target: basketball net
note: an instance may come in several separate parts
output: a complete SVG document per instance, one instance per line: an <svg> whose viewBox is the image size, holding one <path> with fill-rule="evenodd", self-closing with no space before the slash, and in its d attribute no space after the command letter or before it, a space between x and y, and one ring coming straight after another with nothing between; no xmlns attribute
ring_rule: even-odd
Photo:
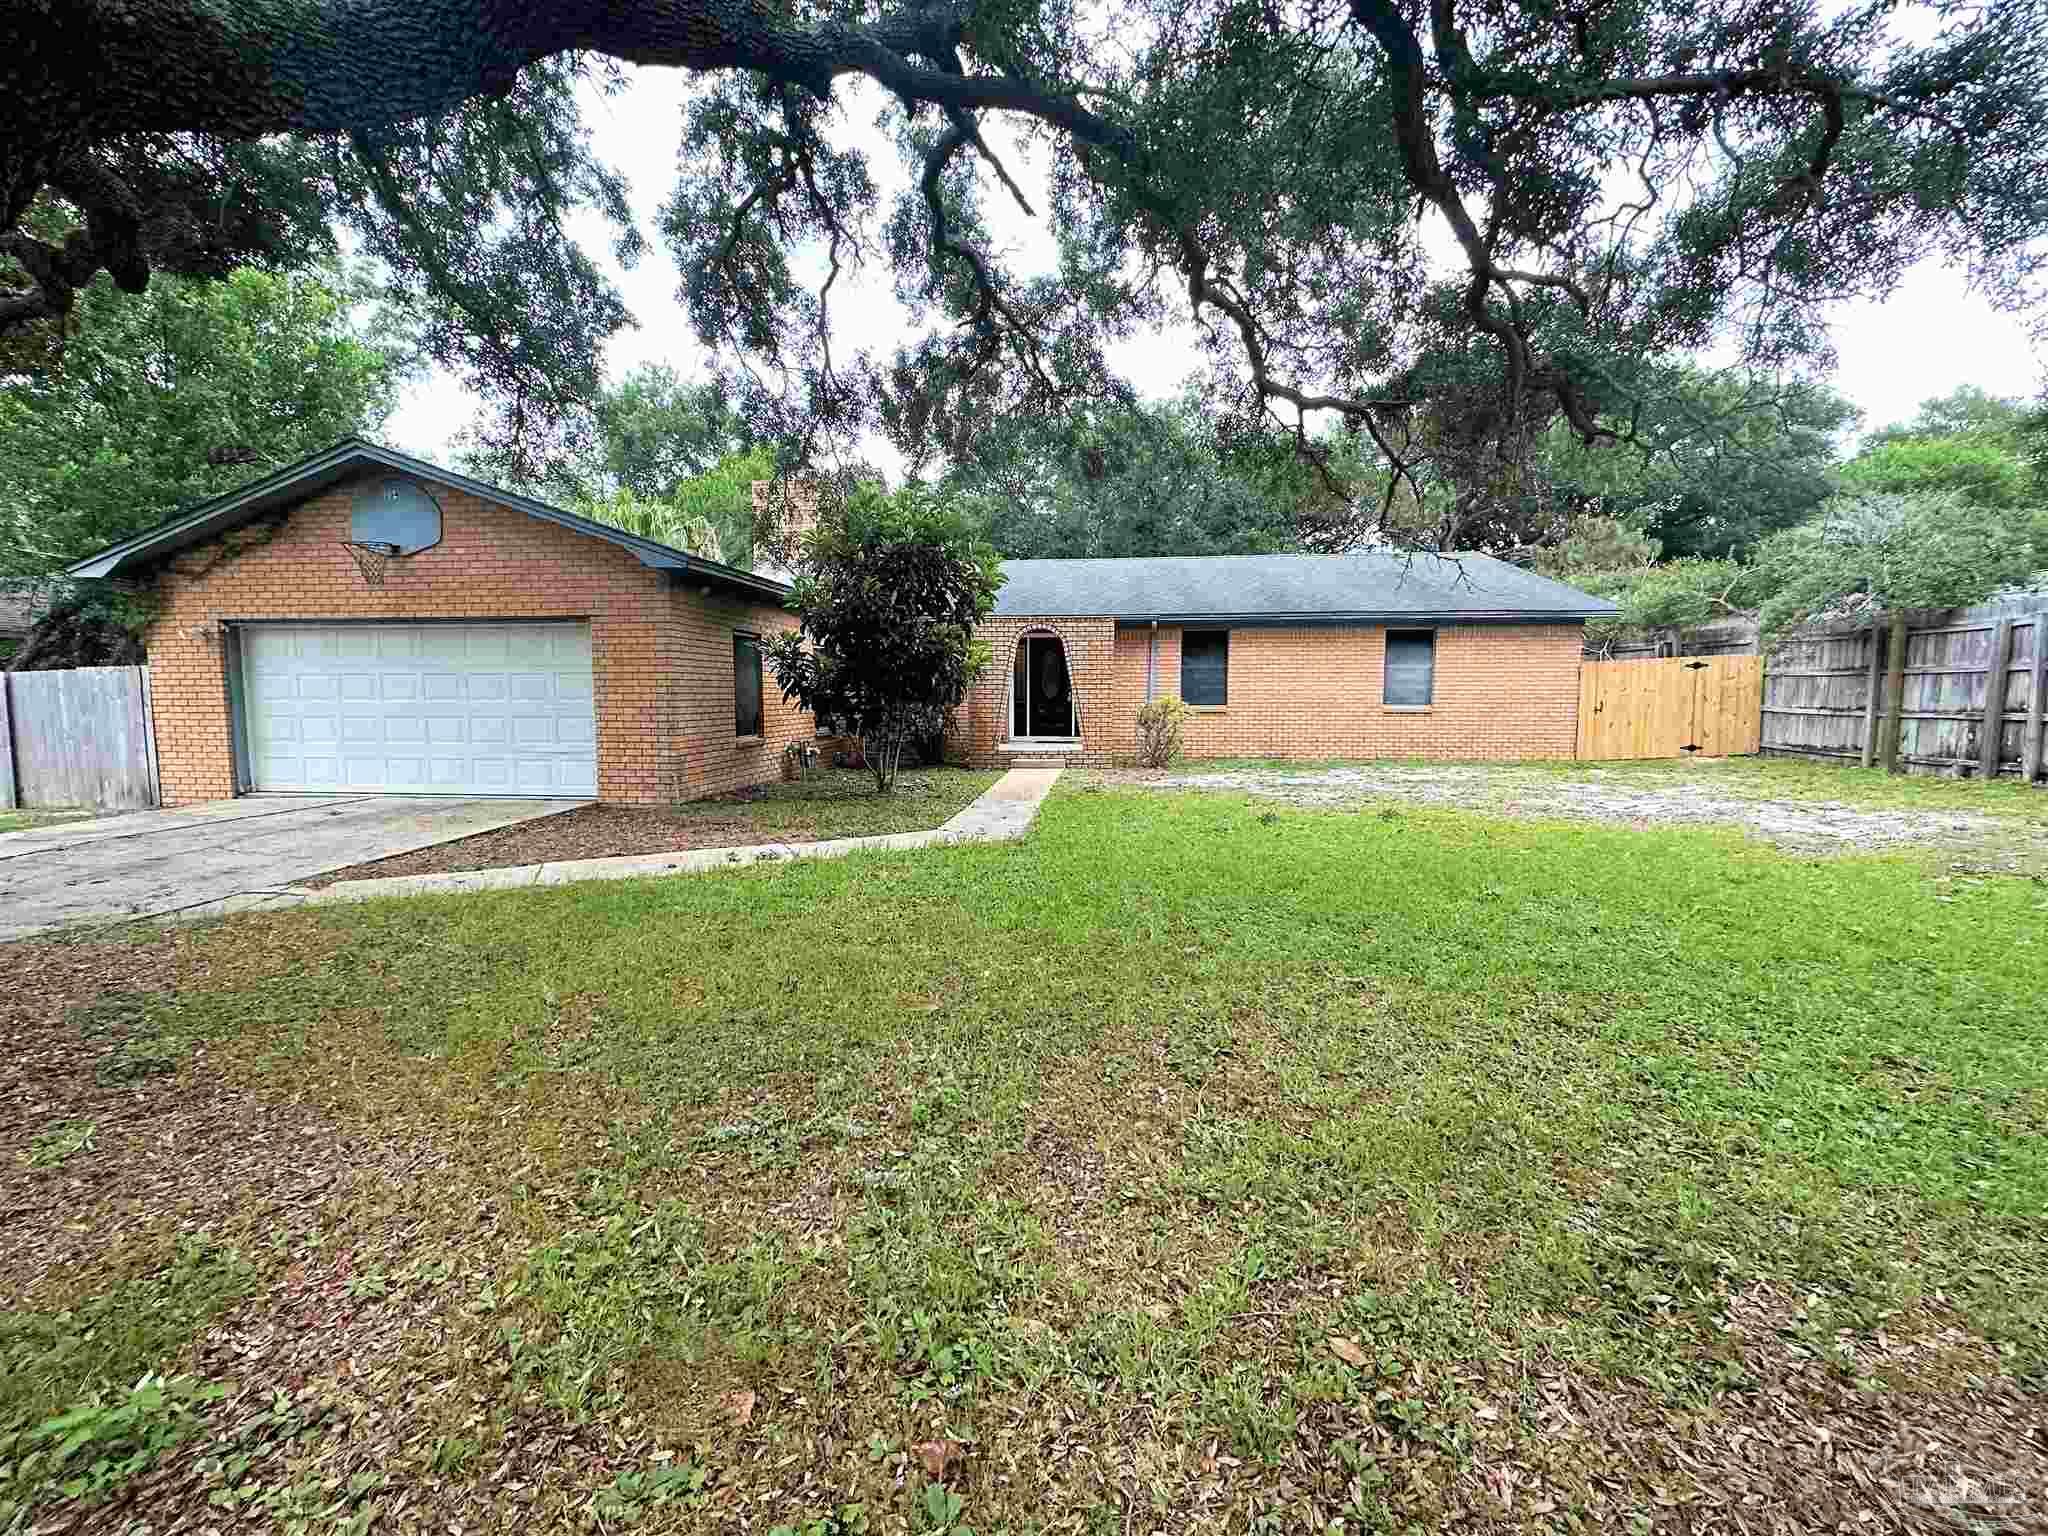
<svg viewBox="0 0 2048 1536"><path fill-rule="evenodd" d="M373 541L365 542L341 541L354 562L366 586L373 588L382 588L388 562L399 553L399 546L393 543Z"/></svg>

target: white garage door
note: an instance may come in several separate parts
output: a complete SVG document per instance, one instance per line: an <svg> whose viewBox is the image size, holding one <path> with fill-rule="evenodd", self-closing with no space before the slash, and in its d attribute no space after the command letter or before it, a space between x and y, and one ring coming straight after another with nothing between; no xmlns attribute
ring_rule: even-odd
<svg viewBox="0 0 2048 1536"><path fill-rule="evenodd" d="M253 625L241 629L243 704L251 785L257 790L489 795L585 796L596 793L593 670L588 625L571 624Z"/></svg>

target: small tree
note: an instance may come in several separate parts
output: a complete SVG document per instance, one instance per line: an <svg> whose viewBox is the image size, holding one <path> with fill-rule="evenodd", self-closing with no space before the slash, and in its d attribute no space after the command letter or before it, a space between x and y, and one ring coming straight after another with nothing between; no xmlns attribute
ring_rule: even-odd
<svg viewBox="0 0 2048 1536"><path fill-rule="evenodd" d="M1631 631L1665 631L1675 641L1683 629L1739 613L1753 600L1751 569L1730 560L1689 557L1660 561L1657 542L1615 519L1594 515L1575 516L1562 543L1537 551L1533 562L1537 571L1617 603L1622 611L1612 619L1591 621L1587 627L1588 644L1606 648Z"/></svg>
<svg viewBox="0 0 2048 1536"><path fill-rule="evenodd" d="M817 528L800 542L791 608L800 616L799 628L768 641L764 655L786 699L863 737L865 758L880 794L892 790L905 743L939 731L990 659L988 646L975 638L1003 580L995 552L974 539L965 520L949 501L914 483L893 494L870 482L824 505Z"/></svg>
<svg viewBox="0 0 2048 1536"><path fill-rule="evenodd" d="M1764 629L1772 633L1799 622L1962 606L1982 601L2000 589L2027 584L2048 562L2048 516L2031 509L1989 507L1956 493L1872 494L1839 496L1828 503L1820 519L1766 539L1756 553L1754 582L1766 595L1760 612Z"/></svg>

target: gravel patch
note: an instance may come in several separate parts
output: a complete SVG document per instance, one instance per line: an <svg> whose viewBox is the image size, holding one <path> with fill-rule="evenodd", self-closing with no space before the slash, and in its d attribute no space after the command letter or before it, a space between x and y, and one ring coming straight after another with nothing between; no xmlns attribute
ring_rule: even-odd
<svg viewBox="0 0 2048 1536"><path fill-rule="evenodd" d="M1835 801L1778 800L1716 794L1710 785L1653 785L1592 770L1572 779L1518 768L1480 765L1362 766L1299 771L1266 768L1111 775L1106 778L1151 789L1242 792L1307 808L1349 808L1386 800L1474 809L1534 819L1560 817L1636 826L1721 825L1738 827L1789 851L1808 854L1874 852L1920 847L1966 853L1996 869L2029 870L2048 866L2048 831L2026 823L1968 812L1868 808Z"/></svg>

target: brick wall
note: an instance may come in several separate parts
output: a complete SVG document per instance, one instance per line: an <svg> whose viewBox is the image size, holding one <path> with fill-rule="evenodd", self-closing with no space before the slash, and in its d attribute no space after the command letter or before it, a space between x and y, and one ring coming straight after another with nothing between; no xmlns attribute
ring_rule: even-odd
<svg viewBox="0 0 2048 1536"><path fill-rule="evenodd" d="M163 607L146 635L164 801L173 804L231 796L236 790L224 647L217 623L268 620L569 619L589 621L593 655L599 796L606 801L645 804L712 793L779 777L778 751L790 739L811 734L808 717L782 703L771 676L764 679L764 740L734 738L731 634L738 627L766 635L795 621L782 609L680 588L618 547L449 488L431 487L443 513L442 542L389 565L382 589L367 588L340 542L349 536L352 485L344 482L295 506L267 540L249 527L174 557L155 583Z"/></svg>
<svg viewBox="0 0 2048 1536"><path fill-rule="evenodd" d="M1197 713L1187 724L1183 747L1187 757L1411 757L1483 760L1570 758L1575 753L1582 625L1448 626L1437 629L1433 703L1423 710L1395 709L1383 705L1385 630L1380 628L1246 628L1230 632L1226 705ZM1121 759L1133 751L1136 709L1144 700L1146 630L1119 635L1120 683L1110 751ZM1158 631L1155 693L1179 693L1180 630L1162 625Z"/></svg>
<svg viewBox="0 0 2048 1536"><path fill-rule="evenodd" d="M753 741L734 736L734 675L731 637L739 630L765 637L796 626L795 616L785 610L697 589L673 591L672 656L663 663L662 674L673 682L675 698L663 717L674 722L669 739L671 782L664 785L663 799L693 799L780 778L780 753L789 742L815 738L813 718L783 700L774 676L764 662L762 682L763 737Z"/></svg>
<svg viewBox="0 0 2048 1536"><path fill-rule="evenodd" d="M1385 630L1378 628L1245 628L1230 632L1227 705L1198 712L1185 728L1184 751L1188 757L1372 758L1391 757L1485 760L1571 758L1576 750L1581 624L1445 627L1437 630L1433 703L1423 710L1395 709L1383 705ZM1114 629L1109 620L1000 620L984 628L998 659L971 699L973 714L959 737L960 750L976 764L999 760L997 730L1007 730L1011 668L1017 636L1030 628L1061 633L1071 654L1108 657L1108 677L1092 676L1082 714L1083 762L1129 762L1134 755L1137 711L1145 701L1148 652L1156 633L1148 628ZM1152 659L1154 694L1180 693L1180 628L1161 625ZM1077 696L1084 682L1076 666Z"/></svg>

